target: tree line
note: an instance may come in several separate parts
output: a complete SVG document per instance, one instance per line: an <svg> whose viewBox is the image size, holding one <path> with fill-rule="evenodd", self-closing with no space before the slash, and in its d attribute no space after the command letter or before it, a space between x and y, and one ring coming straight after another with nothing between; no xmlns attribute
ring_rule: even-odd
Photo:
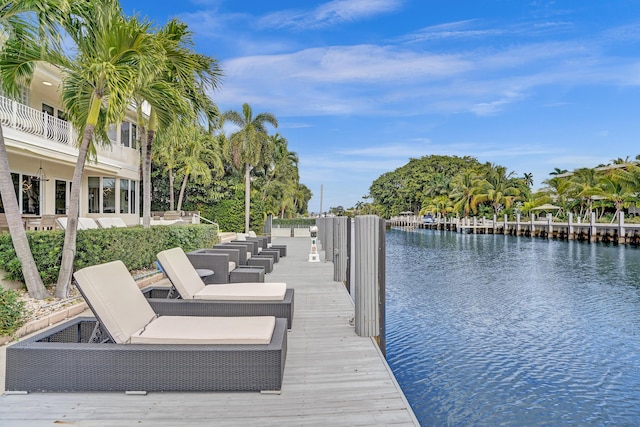
<svg viewBox="0 0 640 427"><path fill-rule="evenodd" d="M143 227L150 225L152 191L151 184L152 169L166 171L171 187L176 177L180 183L178 205L188 198L187 183L192 181L203 187L214 185L214 178L244 176L246 212L245 229L249 228L249 210L252 179L262 185L255 191L261 191L265 209L283 214L306 209L310 194L298 180L296 154L288 151L285 138L268 135L265 122L277 127L277 121L269 112L253 116L250 106L244 103L242 113L232 111L221 113L209 95L218 85L222 72L216 59L193 51L192 34L186 24L174 19L158 29L140 16L125 16L117 0L18 0L0 3L0 80L3 92L9 96L17 96L22 87L29 87L36 65L44 62L58 68L62 75L60 98L68 120L78 131L78 156L72 179L67 226L55 296L62 299L68 295L76 249L81 181L85 163L95 158L97 145L109 145L108 126L122 121L128 108L133 105L136 110L141 161ZM12 183L4 137L0 125L0 193L13 244L22 266L27 288L31 297L44 298L48 296L30 250ZM235 123L240 129L227 137L221 131L225 120ZM166 150L173 153L171 159L160 155ZM173 187L168 198L173 201ZM205 202L217 201L214 197Z"/></svg>
<svg viewBox="0 0 640 427"><path fill-rule="evenodd" d="M505 167L491 163L480 163L475 157L441 156L434 155L410 160L406 165L382 175L373 182L365 199L373 199L368 203L362 203L357 207L361 212L375 213L387 218L409 211L415 214L435 213L447 217L456 217L506 215L513 217L517 214L528 215L535 213L535 208L552 203L554 215L564 218L569 212L585 220L595 211L599 220L613 220L622 209L640 206L640 155L633 160L619 158L593 168L584 167L570 171L556 168L544 182L544 186L536 191L532 191L533 177L530 172L517 177Z"/></svg>

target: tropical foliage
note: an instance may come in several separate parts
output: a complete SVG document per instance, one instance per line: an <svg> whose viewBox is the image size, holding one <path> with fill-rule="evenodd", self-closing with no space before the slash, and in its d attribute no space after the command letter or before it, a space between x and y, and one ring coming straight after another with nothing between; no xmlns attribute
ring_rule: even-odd
<svg viewBox="0 0 640 427"><path fill-rule="evenodd" d="M297 154L289 152L283 138L269 136L264 125L269 123L277 127L277 119L270 112L253 116L249 104L243 104L243 113L227 112L224 117L241 128L228 137L220 133L222 117L210 96L222 73L215 59L192 51L192 35L185 23L173 20L158 30L137 16L125 17L117 0L26 0L0 3L0 71L3 92L9 94L17 93L20 87L29 86L36 64L40 62L55 65L62 72L61 101L68 119L78 131L78 156L71 183L68 219L55 297L67 297L77 251L77 235L81 181L85 163L95 159L97 145L109 144L108 127L122 121L126 111L132 104L137 110L142 161L141 170L143 185L142 209L144 226L148 226L152 201L151 174L162 181L168 175L167 197L168 205L163 204L163 194L154 201L164 209L174 209L175 179L180 181L176 208L209 207L224 200L236 200L241 193L246 199L245 230L249 229L252 191L257 203L258 225L265 213L290 214L304 212L311 193L299 182ZM5 145L0 127L0 191L13 242L30 294L36 298L45 298L47 294L24 231L11 180ZM154 150L156 135L162 145ZM244 191L237 180L244 177ZM66 48L61 48L60 39L65 39ZM266 211L261 208L267 201L269 205ZM260 181L252 188L252 179Z"/></svg>
<svg viewBox="0 0 640 427"><path fill-rule="evenodd" d="M386 217L394 216L404 211L410 211L416 214L434 213L443 216L489 216L506 214L512 216L518 213L525 215L536 212L531 210L549 202L558 207L553 209L556 216L564 218L569 212L586 222L592 212L596 212L598 221L613 220L619 212L640 206L640 162L627 159L615 159L608 165L600 165L595 168L580 168L571 172L557 168L549 174L549 178L543 181L544 188L534 193L530 190L534 178L529 172L518 178L502 166L489 163L482 164L472 157L426 156L419 159L411 159L409 163L391 172L387 172L374 181L367 197L373 199L372 203L359 206L359 210L368 209Z"/></svg>

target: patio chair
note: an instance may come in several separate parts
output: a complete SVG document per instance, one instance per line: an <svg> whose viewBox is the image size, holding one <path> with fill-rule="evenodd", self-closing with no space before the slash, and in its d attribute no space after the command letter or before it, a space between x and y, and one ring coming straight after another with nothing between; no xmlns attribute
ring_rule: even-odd
<svg viewBox="0 0 640 427"><path fill-rule="evenodd" d="M127 225L122 218L118 217L102 217L95 219L100 227L101 228L126 228Z"/></svg>
<svg viewBox="0 0 640 427"><path fill-rule="evenodd" d="M166 294L166 298L153 298L152 305L158 312L185 315L202 315L202 313L214 313L219 310L226 315L273 315L277 317L286 318L288 328L292 327L294 304L294 289L287 289L286 283L273 283L247 282L205 285L185 253L180 246L160 252L157 256L159 263L174 287ZM217 306L212 305L212 301L217 301ZM180 299L172 299L179 295ZM194 301L201 304L194 305ZM176 311L167 311L171 309Z"/></svg>
<svg viewBox="0 0 640 427"><path fill-rule="evenodd" d="M62 325L10 346L7 350L6 390L15 391L277 391L281 388L286 352L286 320L268 316L238 317L176 316L159 316L142 294L131 276L124 277L128 272L121 260L85 268L74 273L75 282L96 317L70 320Z"/></svg>

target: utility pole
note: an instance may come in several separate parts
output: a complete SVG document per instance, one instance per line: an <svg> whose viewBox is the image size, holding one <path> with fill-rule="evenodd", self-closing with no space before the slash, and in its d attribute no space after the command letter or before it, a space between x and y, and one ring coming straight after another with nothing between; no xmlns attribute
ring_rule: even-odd
<svg viewBox="0 0 640 427"><path fill-rule="evenodd" d="M322 211L323 197L323 184L321 184L320 193L320 209L319 216L322 217L323 209Z"/></svg>

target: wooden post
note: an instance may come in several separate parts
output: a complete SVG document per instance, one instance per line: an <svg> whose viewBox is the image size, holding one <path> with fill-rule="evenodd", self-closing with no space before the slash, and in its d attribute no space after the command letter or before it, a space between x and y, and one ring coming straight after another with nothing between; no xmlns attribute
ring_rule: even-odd
<svg viewBox="0 0 640 427"><path fill-rule="evenodd" d="M354 238L355 252L354 267L355 273L354 277L355 295L355 331L359 336L378 337L378 342L382 344L384 336L384 317L385 269L385 246L384 221L374 215L365 215L355 217ZM384 351L383 344L380 348Z"/></svg>
<svg viewBox="0 0 640 427"><path fill-rule="evenodd" d="M495 213L493 216L493 225L492 223L493 234L496 234L497 226L497 216Z"/></svg>
<svg viewBox="0 0 640 427"><path fill-rule="evenodd" d="M568 222L567 239L570 240L574 240L575 238L574 232L573 217L573 213L569 213L568 216Z"/></svg>
<svg viewBox="0 0 640 427"><path fill-rule="evenodd" d="M324 234L325 240L323 243L323 247L325 251L325 262L329 261L333 262L334 253L333 230L333 224L334 226L333 218L325 218L325 230Z"/></svg>
<svg viewBox="0 0 640 427"><path fill-rule="evenodd" d="M334 249L334 281L339 282L346 282L347 278L346 274L347 270L348 255L347 248L347 232L348 222L351 220L347 217L338 217L333 219L334 224L333 228L334 234L333 233Z"/></svg>
<svg viewBox="0 0 640 427"><path fill-rule="evenodd" d="M507 214L504 214L503 229L503 234L506 235L508 234L508 226L507 222L508 218Z"/></svg>
<svg viewBox="0 0 640 427"><path fill-rule="evenodd" d="M597 236L597 232L595 224L596 223L595 218L595 212L591 212L590 215L589 237L589 242L596 242Z"/></svg>
<svg viewBox="0 0 640 427"><path fill-rule="evenodd" d="M624 223L625 225L624 216L624 212L620 211L618 214L618 241L619 245L620 243L624 244L626 241L625 230Z"/></svg>
<svg viewBox="0 0 640 427"><path fill-rule="evenodd" d="M552 238L553 229L552 220L552 216L551 214L547 214L547 237L548 239Z"/></svg>
<svg viewBox="0 0 640 427"><path fill-rule="evenodd" d="M533 237L534 237L535 226L534 224L535 218L535 214L531 214L530 219L530 236Z"/></svg>
<svg viewBox="0 0 640 427"><path fill-rule="evenodd" d="M521 225L520 226L521 217L520 213L517 213L516 216L516 231L515 235L518 236L520 235Z"/></svg>

